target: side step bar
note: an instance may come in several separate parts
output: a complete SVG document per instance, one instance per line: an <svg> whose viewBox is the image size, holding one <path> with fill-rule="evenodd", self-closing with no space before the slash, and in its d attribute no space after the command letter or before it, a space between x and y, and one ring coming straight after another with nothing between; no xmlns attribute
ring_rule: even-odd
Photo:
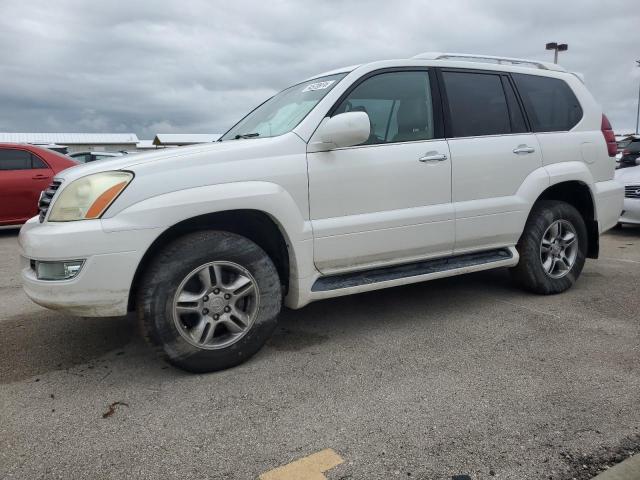
<svg viewBox="0 0 640 480"><path fill-rule="evenodd" d="M387 267L383 267L343 274L330 275L318 278L312 286L311 292L325 292L388 282L392 283L396 280L441 273L456 270L466 269L470 267L481 267L479 268L470 268L469 271L473 271L485 269L495 266L507 266L514 257L514 250L506 248L464 254L400 265ZM445 275L434 275L434 277L449 276ZM464 270L456 273L466 273Z"/></svg>

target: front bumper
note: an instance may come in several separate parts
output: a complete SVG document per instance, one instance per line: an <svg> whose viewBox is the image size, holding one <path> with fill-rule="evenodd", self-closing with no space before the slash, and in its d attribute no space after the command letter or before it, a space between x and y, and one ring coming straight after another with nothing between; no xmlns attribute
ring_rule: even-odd
<svg viewBox="0 0 640 480"><path fill-rule="evenodd" d="M160 233L159 229L128 230L111 232L104 232L101 219L61 223L39 223L35 216L22 227L19 237L21 261L21 274L24 290L28 297L42 306L78 316L98 317L126 315L130 290L136 270L144 254L153 241ZM50 281L37 279L30 260L58 261L82 258L85 262L77 277L67 280Z"/></svg>
<svg viewBox="0 0 640 480"><path fill-rule="evenodd" d="M630 198L625 198L624 201L622 214L619 219L619 223L632 224L640 224L640 199Z"/></svg>

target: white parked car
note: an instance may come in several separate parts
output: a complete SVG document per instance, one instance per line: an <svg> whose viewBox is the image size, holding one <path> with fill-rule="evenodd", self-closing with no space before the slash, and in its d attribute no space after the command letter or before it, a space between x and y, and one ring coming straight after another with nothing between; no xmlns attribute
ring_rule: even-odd
<svg viewBox="0 0 640 480"><path fill-rule="evenodd" d="M597 258L599 234L617 224L623 201L622 187L613 180L616 146L610 124L580 78L556 65L533 61L451 54L422 54L413 58L377 62L333 70L287 88L249 113L217 142L160 151L79 166L60 173L41 199L42 216L33 218L20 231L23 285L28 296L41 305L81 316L112 316L134 311L152 344L172 363L191 371L212 371L236 365L257 352L273 332L282 305L298 310L312 301L493 268L510 267L515 281L529 291L549 295L569 289L579 276L586 258Z"/></svg>
<svg viewBox="0 0 640 480"><path fill-rule="evenodd" d="M619 221L620 224L629 224L640 225L640 166L635 166L616 170L615 174L615 178L620 184L624 186L624 200L623 209Z"/></svg>

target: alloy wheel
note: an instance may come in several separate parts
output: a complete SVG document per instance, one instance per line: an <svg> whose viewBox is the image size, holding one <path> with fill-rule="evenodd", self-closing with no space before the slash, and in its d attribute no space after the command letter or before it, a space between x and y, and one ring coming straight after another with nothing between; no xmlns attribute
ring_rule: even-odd
<svg viewBox="0 0 640 480"><path fill-rule="evenodd" d="M239 341L252 327L258 309L260 296L257 282L248 270L236 263L224 261L214 261L201 266L190 272L180 284L176 292L173 303L173 316L175 325L182 337L191 344L202 349L218 349L225 348Z"/></svg>
<svg viewBox="0 0 640 480"><path fill-rule="evenodd" d="M555 279L564 277L572 268L576 260L579 246L576 231L572 224L568 220L561 219L553 222L546 230L542 238L540 246L540 257L543 268L548 276Z"/></svg>

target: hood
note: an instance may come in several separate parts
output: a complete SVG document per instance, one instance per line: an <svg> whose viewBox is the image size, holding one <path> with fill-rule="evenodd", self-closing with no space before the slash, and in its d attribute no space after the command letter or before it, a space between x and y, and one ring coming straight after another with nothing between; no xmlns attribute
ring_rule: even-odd
<svg viewBox="0 0 640 480"><path fill-rule="evenodd" d="M122 170L133 172L134 178L113 203L106 215L108 217L133 204L160 195L205 186L217 185L226 183L256 181L271 182L279 185L296 183L294 187L303 189L306 196L306 144L296 133L291 132L275 137L233 140L203 144L185 147L169 148L142 154L136 154L93 162L68 169L55 177L63 181L62 190L74 180L88 175L107 171Z"/></svg>
<svg viewBox="0 0 640 480"><path fill-rule="evenodd" d="M162 161L162 168L171 169L172 163L177 165L181 162L188 161L188 157L206 153L214 154L219 153L252 150L251 143L264 144L265 141L273 140L273 138L265 138L263 139L249 139L231 140L223 142L213 142L188 146L163 148L143 153L135 153L77 165L57 174L56 178L62 179L66 182L95 173L117 170L137 170L136 167Z"/></svg>
<svg viewBox="0 0 640 480"><path fill-rule="evenodd" d="M615 180L624 185L635 184L640 184L640 166L622 168L615 171Z"/></svg>

